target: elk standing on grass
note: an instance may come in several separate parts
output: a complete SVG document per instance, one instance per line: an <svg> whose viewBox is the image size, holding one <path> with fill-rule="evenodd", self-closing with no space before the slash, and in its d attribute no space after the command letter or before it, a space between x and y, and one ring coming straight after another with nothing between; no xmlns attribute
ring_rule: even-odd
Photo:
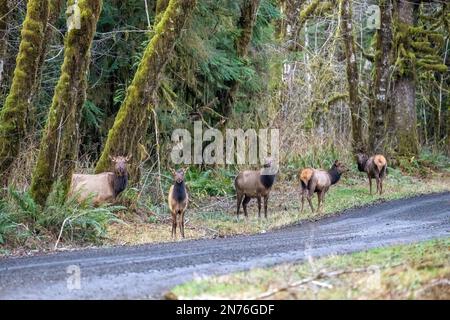
<svg viewBox="0 0 450 320"><path fill-rule="evenodd" d="M172 218L172 236L175 240L176 236L176 228L178 223L180 230L180 232L183 239L185 237L184 232L184 214L188 205L188 195L184 179L184 176L187 169L181 169L177 171L171 170L174 177L174 184L170 188L169 192L168 201L169 208L171 212Z"/></svg>
<svg viewBox="0 0 450 320"><path fill-rule="evenodd" d="M247 205L252 198L256 198L258 202L258 217L261 217L261 198L263 198L264 204L264 214L267 219L267 212L268 200L271 189L275 181L276 175L276 170L274 167L272 158L269 158L265 160L264 168L255 171L247 170L239 173L235 180L235 187L237 194L237 216L239 216L240 207L242 202L245 217L249 216L247 215Z"/></svg>
<svg viewBox="0 0 450 320"><path fill-rule="evenodd" d="M386 176L387 172L387 163L386 158L382 155L378 154L373 156L369 158L367 154L360 153L356 155L357 159L357 164L359 172L366 172L369 180L370 194L372 194L372 178L376 178L377 188L377 193L382 194L383 192L383 180Z"/></svg>
<svg viewBox="0 0 450 320"><path fill-rule="evenodd" d="M344 164L336 160L332 166L328 171L318 169L306 168L302 170L299 174L300 183L302 200L301 208L301 212L303 212L304 202L305 195L313 213L314 211L311 198L315 192L318 196L318 212L320 212L321 208L323 209L325 193L329 190L330 186L336 184L340 179L342 174L348 171Z"/></svg>
<svg viewBox="0 0 450 320"><path fill-rule="evenodd" d="M116 156L109 159L115 164L114 168L114 172L106 172L98 174L73 174L69 191L69 196L76 194L78 202L82 202L92 195L93 197L93 204L97 205L108 202L113 202L120 193L127 187L128 181L127 163L131 158L131 156L124 157L122 156Z"/></svg>

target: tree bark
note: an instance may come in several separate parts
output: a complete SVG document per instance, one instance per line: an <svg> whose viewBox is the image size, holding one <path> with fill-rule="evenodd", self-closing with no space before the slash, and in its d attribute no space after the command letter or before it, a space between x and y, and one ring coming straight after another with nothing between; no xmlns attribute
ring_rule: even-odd
<svg viewBox="0 0 450 320"><path fill-rule="evenodd" d="M242 59L246 57L247 55L253 32L253 30L256 20L258 8L259 8L260 0L244 0L243 6L241 8L241 15L238 24L241 31L235 42L237 56ZM236 80L231 80L226 83L227 89L219 95L219 103L222 114L225 118L225 121L231 116L233 108L235 96L239 87L239 82Z"/></svg>
<svg viewBox="0 0 450 320"><path fill-rule="evenodd" d="M65 47L64 60L61 71L61 75L56 88L41 142L37 163L35 167L30 191L36 202L43 205L55 181L61 179L63 189L67 192L75 165L77 150L77 131L80 119L80 113L86 97L87 76L90 60L90 50L102 6L102 0L79 0L78 5L80 10L81 28L77 30L76 25L69 29L65 39ZM73 5L73 0L68 0L68 6Z"/></svg>
<svg viewBox="0 0 450 320"><path fill-rule="evenodd" d="M42 77L43 67L47 53L50 41L55 32L53 26L56 22L61 12L62 6L62 0L49 0L49 13L47 23L45 28L44 37L40 54L38 60L38 64L35 77L34 85L31 91L31 95L29 109L27 114L28 116L27 122L29 127L32 132L35 128L36 116L36 110L34 102L35 102L40 90Z"/></svg>
<svg viewBox="0 0 450 320"><path fill-rule="evenodd" d="M104 149L96 167L96 172L103 172L110 169L110 163L109 156L118 155L133 155L130 167L130 178L135 181L138 171L139 153L138 146L145 137L145 133L149 123L149 116L152 108L151 103L152 97L159 85L159 78L173 51L174 46L181 33L185 23L195 7L196 0L170 0L167 8L161 20L155 29L155 33L146 49L144 55L133 80L131 84L128 88L126 97L117 115L113 126L109 133Z"/></svg>
<svg viewBox="0 0 450 320"><path fill-rule="evenodd" d="M388 123L388 113L390 68L392 64L392 43L393 39L392 26L392 4L391 0L379 0L380 12L380 29L376 32L375 57L375 73L373 83L373 98L370 106L369 119L369 148L372 153L384 153L386 142L386 130Z"/></svg>
<svg viewBox="0 0 450 320"><path fill-rule="evenodd" d="M355 42L353 34L352 19L352 10L350 0L341 0L341 29L345 48L347 68L347 77L349 97L349 105L351 113L352 125L352 147L354 152L357 153L365 151L362 129L361 108L361 100L359 94L359 76L356 58Z"/></svg>
<svg viewBox="0 0 450 320"><path fill-rule="evenodd" d="M395 37L400 40L396 44L396 53L397 59L404 59L400 74L396 75L393 87L393 95L394 117L396 143L394 147L398 156L410 156L417 155L419 151L418 135L417 130L417 119L415 98L416 92L414 61L403 56L401 50L411 50L407 43L409 36ZM418 4L410 0L399 0L394 11L395 12L396 28L397 32L408 32L409 28L415 25Z"/></svg>
<svg viewBox="0 0 450 320"><path fill-rule="evenodd" d="M8 29L7 31L8 25L9 11L8 0L0 0L0 88L2 87L3 83L6 60L8 41Z"/></svg>
<svg viewBox="0 0 450 320"><path fill-rule="evenodd" d="M18 154L21 140L24 138L26 131L26 115L29 107L32 89L35 84L39 58L41 53L44 36L48 15L48 1L36 0L29 0L27 6L27 11L25 20L22 27L21 36L22 37L16 62L16 66L9 95L7 97L3 108L0 114L0 174L5 182L6 177L11 165Z"/></svg>

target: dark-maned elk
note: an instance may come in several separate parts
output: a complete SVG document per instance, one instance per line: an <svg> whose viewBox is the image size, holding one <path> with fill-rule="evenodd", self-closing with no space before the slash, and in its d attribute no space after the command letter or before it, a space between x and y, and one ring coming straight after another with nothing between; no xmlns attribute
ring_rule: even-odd
<svg viewBox="0 0 450 320"><path fill-rule="evenodd" d="M303 213L304 199L305 195L313 213L314 211L311 198L315 192L318 196L318 213L323 210L325 194L329 190L330 186L336 184L340 180L342 173L349 171L344 164L337 160L336 160L328 171L317 169L307 168L302 170L299 175L302 199L302 203L301 210Z"/></svg>
<svg viewBox="0 0 450 320"><path fill-rule="evenodd" d="M369 181L370 194L372 194L372 178L376 178L377 188L377 193L382 194L383 192L383 180L387 174L387 162L386 158L382 155L378 154L370 157L366 154L360 153L356 155L357 161L358 170L367 174Z"/></svg>
<svg viewBox="0 0 450 320"><path fill-rule="evenodd" d="M188 205L188 194L185 183L184 179L185 173L187 169L181 169L177 171L171 169L174 179L174 184L170 188L168 197L168 201L169 209L171 213L172 217L172 236L175 240L176 236L176 229L178 223L180 230L180 232L183 239L185 237L184 230L184 215Z"/></svg>
<svg viewBox="0 0 450 320"><path fill-rule="evenodd" d="M271 158L267 158L262 169L258 170L246 170L239 173L235 180L235 187L237 195L237 216L239 216L240 207L242 202L245 217L248 217L247 209L247 205L252 198L256 198L258 202L258 217L261 217L261 198L263 198L264 204L264 215L267 219L267 212L268 200L271 189L275 181L276 175L276 169Z"/></svg>
<svg viewBox="0 0 450 320"><path fill-rule="evenodd" d="M81 202L87 199L88 197L93 196L93 204L97 205L108 202L113 202L120 193L127 187L128 181L127 163L131 158L131 156L123 157L125 156L117 156L109 158L114 164L114 172L106 172L98 174L73 174L69 191L69 196L76 195L77 201Z"/></svg>

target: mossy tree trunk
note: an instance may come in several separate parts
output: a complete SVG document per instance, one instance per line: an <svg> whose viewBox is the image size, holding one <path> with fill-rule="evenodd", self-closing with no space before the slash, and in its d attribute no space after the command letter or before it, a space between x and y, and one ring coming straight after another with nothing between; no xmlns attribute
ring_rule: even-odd
<svg viewBox="0 0 450 320"><path fill-rule="evenodd" d="M80 29L76 29L76 23L69 29L65 38L64 53L64 59L59 80L56 87L40 146L38 158L33 174L31 187L30 191L36 202L44 205L53 184L57 179L61 179L62 187L67 191L75 165L77 150L77 131L80 119L80 113L86 97L87 75L90 59L90 50L102 6L102 0L79 0L78 4L80 11ZM68 6L74 5L74 0L69 0Z"/></svg>
<svg viewBox="0 0 450 320"><path fill-rule="evenodd" d="M0 0L0 88L2 87L4 76L8 43L7 38L8 40L8 32L7 30L8 26L9 8L8 4L8 0Z"/></svg>
<svg viewBox="0 0 450 320"><path fill-rule="evenodd" d="M240 34L237 38L235 42L236 51L237 55L240 59L244 59L247 55L250 44L252 38L253 30L256 20L258 9L260 4L260 0L244 0L241 10L241 15L238 24L240 30ZM221 92L219 99L219 103L222 115L224 116L226 121L231 116L233 108L235 96L239 87L239 81L235 80L231 80L226 82L227 89L223 92Z"/></svg>
<svg viewBox="0 0 450 320"><path fill-rule="evenodd" d="M4 106L0 114L0 174L4 183L11 165L18 154L20 143L24 137L26 132L26 115L29 108L32 90L35 85L36 76L39 65L39 59L42 49L49 10L48 9L48 1L36 0L29 0L27 6L27 11L21 32L21 40L11 87L9 94L6 99Z"/></svg>
<svg viewBox="0 0 450 320"><path fill-rule="evenodd" d="M348 0L342 0L340 4L341 6L341 30L345 48L346 58L346 66L349 97L349 105L351 113L352 131L352 147L355 153L365 151L362 128L361 105L361 100L359 94L359 77L356 54L352 23L352 13L351 2Z"/></svg>
<svg viewBox="0 0 450 320"><path fill-rule="evenodd" d="M380 29L376 31L376 36L374 66L375 69L373 83L372 102L370 106L369 119L369 148L372 153L384 153L386 144L386 130L388 123L389 92L390 68L392 64L392 43L393 39L392 30L392 4L391 0L379 0L380 14Z"/></svg>
<svg viewBox="0 0 450 320"><path fill-rule="evenodd" d="M173 51L176 41L179 37L188 18L196 6L196 0L170 0L162 18L155 29L155 33L147 47L131 85L128 87L126 96L117 115L113 126L109 132L104 149L96 167L96 173L110 170L110 163L109 156L120 155L133 155L130 167L130 178L136 182L139 160L138 144L143 142L149 123L149 116L152 109L151 103L152 97L159 85L159 79Z"/></svg>
<svg viewBox="0 0 450 320"><path fill-rule="evenodd" d="M28 126L31 130L35 130L36 112L35 103L40 90L42 77L43 67L48 49L51 39L55 33L54 25L59 17L62 8L62 4L63 0L49 0L49 13L45 29L43 42L42 47L38 60L38 66L37 66L34 84L34 87L32 88L30 101L33 102L29 104L28 118Z"/></svg>
<svg viewBox="0 0 450 320"><path fill-rule="evenodd" d="M399 70L395 76L392 92L394 110L395 140L394 148L398 156L410 156L417 155L419 151L419 146L417 128L416 97L415 70L415 54L408 54L412 49L409 44L410 43L409 30L414 26L417 19L418 4L410 0L398 0L394 9L395 15L395 56L398 58L396 64Z"/></svg>
<svg viewBox="0 0 450 320"><path fill-rule="evenodd" d="M156 1L155 16L155 28L158 23L159 23L163 16L165 11L166 10L169 3L169 0L158 0Z"/></svg>

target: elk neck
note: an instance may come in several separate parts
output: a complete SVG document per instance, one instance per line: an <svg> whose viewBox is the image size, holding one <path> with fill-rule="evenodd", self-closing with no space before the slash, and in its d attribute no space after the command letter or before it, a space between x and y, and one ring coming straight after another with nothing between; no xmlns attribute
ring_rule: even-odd
<svg viewBox="0 0 450 320"><path fill-rule="evenodd" d="M368 158L365 158L361 160L359 158L357 161L357 166L359 171L361 172L365 172L366 162L367 164Z"/></svg>
<svg viewBox="0 0 450 320"><path fill-rule="evenodd" d="M186 191L185 182L183 181L179 183L175 181L173 191L173 196L176 201L180 202L186 199Z"/></svg>
<svg viewBox="0 0 450 320"><path fill-rule="evenodd" d="M260 178L260 180L264 187L267 189L271 188L274 183L276 175L261 175Z"/></svg>
<svg viewBox="0 0 450 320"><path fill-rule="evenodd" d="M124 191L127 186L128 182L128 175L127 173L120 175L117 173L115 173L114 178L114 195L115 197L121 193L123 191Z"/></svg>
<svg viewBox="0 0 450 320"><path fill-rule="evenodd" d="M340 174L334 165L328 172L329 176L330 176L331 184L333 185L339 181L341 177L341 172Z"/></svg>

